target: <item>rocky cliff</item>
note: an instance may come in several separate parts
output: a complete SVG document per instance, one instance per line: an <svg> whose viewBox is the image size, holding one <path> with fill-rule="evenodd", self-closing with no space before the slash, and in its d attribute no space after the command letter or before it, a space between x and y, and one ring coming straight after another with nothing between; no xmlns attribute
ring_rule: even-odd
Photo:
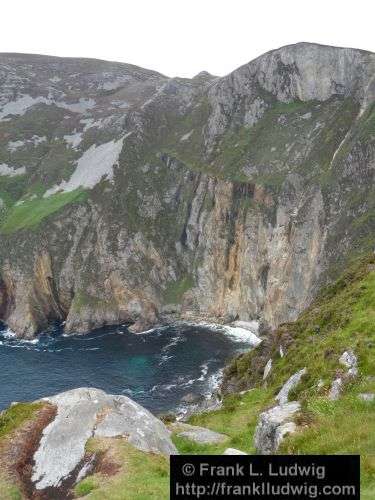
<svg viewBox="0 0 375 500"><path fill-rule="evenodd" d="M221 79L202 72L193 79L171 78L127 64L15 54L0 54L0 318L21 337L32 337L53 321L65 321L65 332L83 332L102 325L129 322L136 330L172 318L260 319L272 327L293 319L310 303L320 285L330 279L349 256L373 248L375 221L375 53L302 43L271 51Z"/></svg>

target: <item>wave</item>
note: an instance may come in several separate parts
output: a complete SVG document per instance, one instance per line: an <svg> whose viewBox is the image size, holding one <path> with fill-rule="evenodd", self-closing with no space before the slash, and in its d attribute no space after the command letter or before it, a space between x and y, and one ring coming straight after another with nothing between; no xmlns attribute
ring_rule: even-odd
<svg viewBox="0 0 375 500"><path fill-rule="evenodd" d="M186 340L187 339L180 335L179 335L175 337L167 344L161 349L161 352L168 352L170 349L171 348L175 346L179 343L181 342L185 342Z"/></svg>
<svg viewBox="0 0 375 500"><path fill-rule="evenodd" d="M15 335L17 334L9 328L7 328L7 329L0 332L0 337L1 337L6 340L16 342L20 344L36 344L40 341L39 340L38 338L32 339L27 339L19 338ZM8 343L7 341L5 345L9 345L9 341ZM2 345L4 345L4 342L2 342Z"/></svg>
<svg viewBox="0 0 375 500"><path fill-rule="evenodd" d="M134 335L146 335L150 334L154 332L161 332L170 328L172 326L170 325L165 325L161 326L158 326L144 331L131 333Z"/></svg>
<svg viewBox="0 0 375 500"><path fill-rule="evenodd" d="M231 337L231 339L237 342L246 343L253 347L258 345L263 341L256 334L259 330L259 323L256 321L249 322L237 322L238 325L240 324L244 326L233 326L213 323L206 322L188 323L184 323L188 326L193 326L205 328L215 332L223 333ZM243 327L246 325L246 328Z"/></svg>

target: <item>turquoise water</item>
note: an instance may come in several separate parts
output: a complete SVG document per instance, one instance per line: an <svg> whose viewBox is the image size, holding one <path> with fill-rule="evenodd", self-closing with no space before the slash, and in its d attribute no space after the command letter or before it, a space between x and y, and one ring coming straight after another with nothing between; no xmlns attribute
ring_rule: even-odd
<svg viewBox="0 0 375 500"><path fill-rule="evenodd" d="M0 332L0 364L1 368L0 409L7 407L12 401L28 401L77 387L88 386L100 388L109 393L127 395L155 413L163 412L176 409L180 404L181 397L190 392L208 394L217 384L220 370L235 353L248 347L246 342L235 340L222 332L210 330L204 327L188 326L172 326L154 330L149 333L137 335L130 333L125 327L107 328L98 330L84 336L63 336L58 328L52 330L42 335L38 341L28 342L16 340L5 328Z"/></svg>

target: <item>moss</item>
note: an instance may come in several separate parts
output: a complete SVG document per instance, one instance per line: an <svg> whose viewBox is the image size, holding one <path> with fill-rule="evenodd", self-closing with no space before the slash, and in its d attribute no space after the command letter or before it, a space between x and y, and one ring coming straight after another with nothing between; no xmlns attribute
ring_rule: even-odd
<svg viewBox="0 0 375 500"><path fill-rule="evenodd" d="M193 276L189 275L184 277L177 281L169 282L164 292L164 302L167 304L177 304L181 303L184 293L190 289L194 286Z"/></svg>
<svg viewBox="0 0 375 500"><path fill-rule="evenodd" d="M84 308L99 309L105 309L112 308L116 305L100 297L95 296L82 289L77 291L74 297L72 304L72 308L77 311L78 311Z"/></svg>
<svg viewBox="0 0 375 500"><path fill-rule="evenodd" d="M18 204L13 206L7 214L5 219L2 224L0 231L3 233L11 233L19 230L36 226L44 219L59 210L66 205L72 203L81 203L87 199L87 193L83 190L79 188L71 192L62 193L58 193L45 198L41 197L33 199L27 199Z"/></svg>

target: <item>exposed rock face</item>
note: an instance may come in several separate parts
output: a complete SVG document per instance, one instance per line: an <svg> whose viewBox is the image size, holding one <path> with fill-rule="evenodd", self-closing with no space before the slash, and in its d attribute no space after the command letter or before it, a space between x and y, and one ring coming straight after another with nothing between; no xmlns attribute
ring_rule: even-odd
<svg viewBox="0 0 375 500"><path fill-rule="evenodd" d="M332 382L328 396L330 400L335 401L339 399L340 398L343 386L343 381L341 377L338 377Z"/></svg>
<svg viewBox="0 0 375 500"><path fill-rule="evenodd" d="M191 80L168 77L133 66L99 61L10 54L0 55L1 92L0 97L0 317L21 337L31 337L52 321L65 321L65 332L84 332L103 325L130 322L137 331L172 316L184 319L209 318L246 321L258 318L271 327L294 318L309 304L317 289L351 250L373 244L374 220L371 214L374 207L375 136L373 127L375 55L367 52L308 44L298 44L269 52L221 79L202 74Z"/></svg>
<svg viewBox="0 0 375 500"><path fill-rule="evenodd" d="M266 380L270 373L271 373L272 367L272 359L269 359L266 364L264 369L263 376L263 380Z"/></svg>
<svg viewBox="0 0 375 500"><path fill-rule="evenodd" d="M350 351L345 351L342 355L339 360L340 363L347 368L348 368L348 375L353 377L357 376L358 372L358 366L357 368L358 363L357 358L353 351L349 350Z"/></svg>
<svg viewBox="0 0 375 500"><path fill-rule="evenodd" d="M280 390L275 399L277 400L280 405L282 405L288 402L289 395L290 391L294 389L300 382L302 378L306 373L306 368L303 368L290 377Z"/></svg>
<svg viewBox="0 0 375 500"><path fill-rule="evenodd" d="M254 435L254 444L259 454L273 454L278 448L285 435L296 431L296 425L293 421L294 416L300 409L300 404L297 402L290 402L272 408L260 414L258 423Z"/></svg>
<svg viewBox="0 0 375 500"><path fill-rule="evenodd" d="M127 397L108 395L102 390L90 388L78 388L42 400L48 402L57 407L57 413L55 417L44 430L39 446L34 456L34 463L32 477L36 489L41 490L52 487L56 488L74 472L81 462L85 454L85 445L90 437L124 437L135 447L143 451L168 455L178 453L170 438L170 434L164 424L145 409Z"/></svg>
<svg viewBox="0 0 375 500"><path fill-rule="evenodd" d="M352 350L345 351L340 357L339 362L340 364L347 368L347 372L342 374L332 381L331 387L328 396L330 400L334 401L339 399L346 383L351 379L357 377L358 373L358 362L357 357Z"/></svg>

